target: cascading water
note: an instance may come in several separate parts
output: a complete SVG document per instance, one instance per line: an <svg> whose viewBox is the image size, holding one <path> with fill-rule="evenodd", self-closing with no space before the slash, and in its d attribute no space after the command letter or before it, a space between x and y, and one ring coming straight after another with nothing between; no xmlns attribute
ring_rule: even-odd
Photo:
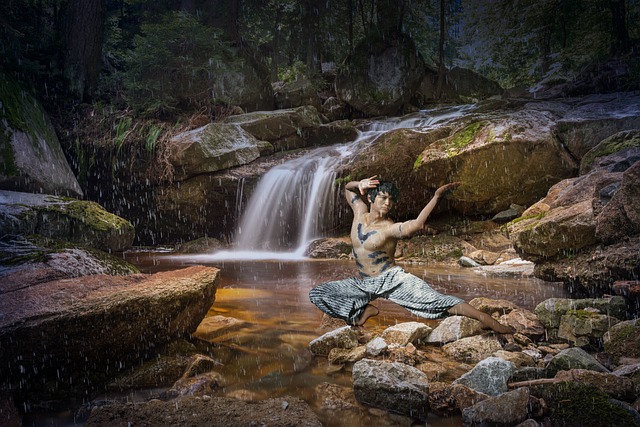
<svg viewBox="0 0 640 427"><path fill-rule="evenodd" d="M335 203L339 200L338 187L335 181L337 167L347 160L363 146L374 141L381 135L391 130L402 128L425 129L437 126L444 121L460 116L470 109L471 105L432 111L424 111L406 116L370 123L354 142L314 150L299 158L288 161L269 170L261 179L253 192L241 217L236 233L235 250L215 253L215 258L252 259L262 258L281 259L297 259L304 258L304 253L309 243L315 239L323 236L325 232L331 228Z"/></svg>

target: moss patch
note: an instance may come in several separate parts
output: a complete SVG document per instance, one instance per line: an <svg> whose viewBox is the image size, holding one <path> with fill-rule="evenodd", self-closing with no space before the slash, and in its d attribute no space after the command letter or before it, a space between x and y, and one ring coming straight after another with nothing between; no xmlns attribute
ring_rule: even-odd
<svg viewBox="0 0 640 427"><path fill-rule="evenodd" d="M618 133L611 136L600 143L590 151L586 153L581 162L581 170L593 163L595 159L613 154L629 148L635 148L640 147L640 130L631 130Z"/></svg>
<svg viewBox="0 0 640 427"><path fill-rule="evenodd" d="M449 153L453 154L457 154L464 148L474 141L477 134L480 130L485 124L482 122L475 122L468 125L461 130L456 132L449 140L445 146L445 150Z"/></svg>
<svg viewBox="0 0 640 427"><path fill-rule="evenodd" d="M553 421L553 425L582 427L619 426L640 427L639 423L633 418L631 414L618 405L612 404L608 395L593 386L570 382L562 382L554 384L548 384L542 387L532 387L531 391L534 396L542 397L547 404Z"/></svg>
<svg viewBox="0 0 640 427"><path fill-rule="evenodd" d="M81 222L91 228L98 231L108 231L113 229L117 230L132 227L130 223L124 219L105 210L97 203L89 201L81 201L73 199L65 199L67 203L56 205L50 205L41 210L63 214Z"/></svg>

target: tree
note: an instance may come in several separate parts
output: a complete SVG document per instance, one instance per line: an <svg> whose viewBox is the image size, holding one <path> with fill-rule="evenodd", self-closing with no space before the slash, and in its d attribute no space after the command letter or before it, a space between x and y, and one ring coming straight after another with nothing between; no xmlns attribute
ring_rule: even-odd
<svg viewBox="0 0 640 427"><path fill-rule="evenodd" d="M98 78L101 68L101 63L105 17L105 0L69 0L64 15L64 39L63 72L68 82L71 93L81 99L91 99L96 89Z"/></svg>

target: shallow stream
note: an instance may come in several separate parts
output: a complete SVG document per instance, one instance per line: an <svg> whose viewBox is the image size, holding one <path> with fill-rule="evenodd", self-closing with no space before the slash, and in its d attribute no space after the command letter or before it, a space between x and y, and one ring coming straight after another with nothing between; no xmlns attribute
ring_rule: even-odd
<svg viewBox="0 0 640 427"><path fill-rule="evenodd" d="M316 386L324 382L351 386L351 373L347 370L336 371L327 364L326 358L313 358L307 350L308 343L323 333L318 329L323 314L309 302L308 293L314 285L354 275L353 262L334 260L307 260L285 261L268 260L248 261L206 261L207 257L177 257L165 254L143 253L131 253L126 258L147 273L180 268L195 264L215 266L222 269L215 301L207 316L226 316L245 321L246 325L241 329L216 338L215 343L220 345L219 352L214 357L222 363L219 370L228 382L220 394L259 399L288 395L302 398L310 404L326 426L408 426L413 421L408 418L384 414L376 410L360 412L348 411L324 411L320 409L320 400L315 391ZM467 268L436 265L402 265L406 270L428 281L436 290L468 300L478 297L509 300L521 307L532 310L540 302L548 298L568 296L560 285L528 277L490 277ZM420 320L392 302L378 299L380 315L369 320L365 327L376 334L395 323ZM435 418L427 420L430 426L461 426L461 418ZM424 321L434 328L439 321Z"/></svg>

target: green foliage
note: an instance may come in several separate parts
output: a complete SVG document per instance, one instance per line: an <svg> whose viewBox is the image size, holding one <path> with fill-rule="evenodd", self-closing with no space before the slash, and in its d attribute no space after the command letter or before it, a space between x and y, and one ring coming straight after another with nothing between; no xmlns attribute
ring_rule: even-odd
<svg viewBox="0 0 640 427"><path fill-rule="evenodd" d="M126 117L121 120L115 124L114 128L116 133L115 142L114 142L118 155L121 150L125 140L127 136L130 132L132 121L132 117Z"/></svg>
<svg viewBox="0 0 640 427"><path fill-rule="evenodd" d="M306 65L302 61L296 60L291 65L280 70L278 74L278 79L284 82L291 82L296 81L299 75L306 75L308 72Z"/></svg>
<svg viewBox="0 0 640 427"><path fill-rule="evenodd" d="M195 110L209 107L211 96L211 88L216 74L225 60L229 60L227 47L220 39L219 32L200 23L194 16L179 12L171 12L157 22L148 22L141 25L142 34L135 37L133 50L126 56L123 80L124 88L124 98L135 111L144 115L164 115L181 110Z"/></svg>
<svg viewBox="0 0 640 427"><path fill-rule="evenodd" d="M147 136L145 142L145 149L147 153L152 154L156 149L159 137L162 133L162 129L152 124L149 126Z"/></svg>
<svg viewBox="0 0 640 427"><path fill-rule="evenodd" d="M503 87L530 86L542 80L569 79L575 76L584 66L609 55L616 41L612 32L612 15L609 2L602 0L587 0L580 2L569 0L488 0L484 2L465 2L464 23L464 36L466 47L463 51L460 60L461 65L477 70L482 74L499 82ZM638 14L638 5L628 1L627 22L630 38L637 37L640 21L630 19Z"/></svg>

